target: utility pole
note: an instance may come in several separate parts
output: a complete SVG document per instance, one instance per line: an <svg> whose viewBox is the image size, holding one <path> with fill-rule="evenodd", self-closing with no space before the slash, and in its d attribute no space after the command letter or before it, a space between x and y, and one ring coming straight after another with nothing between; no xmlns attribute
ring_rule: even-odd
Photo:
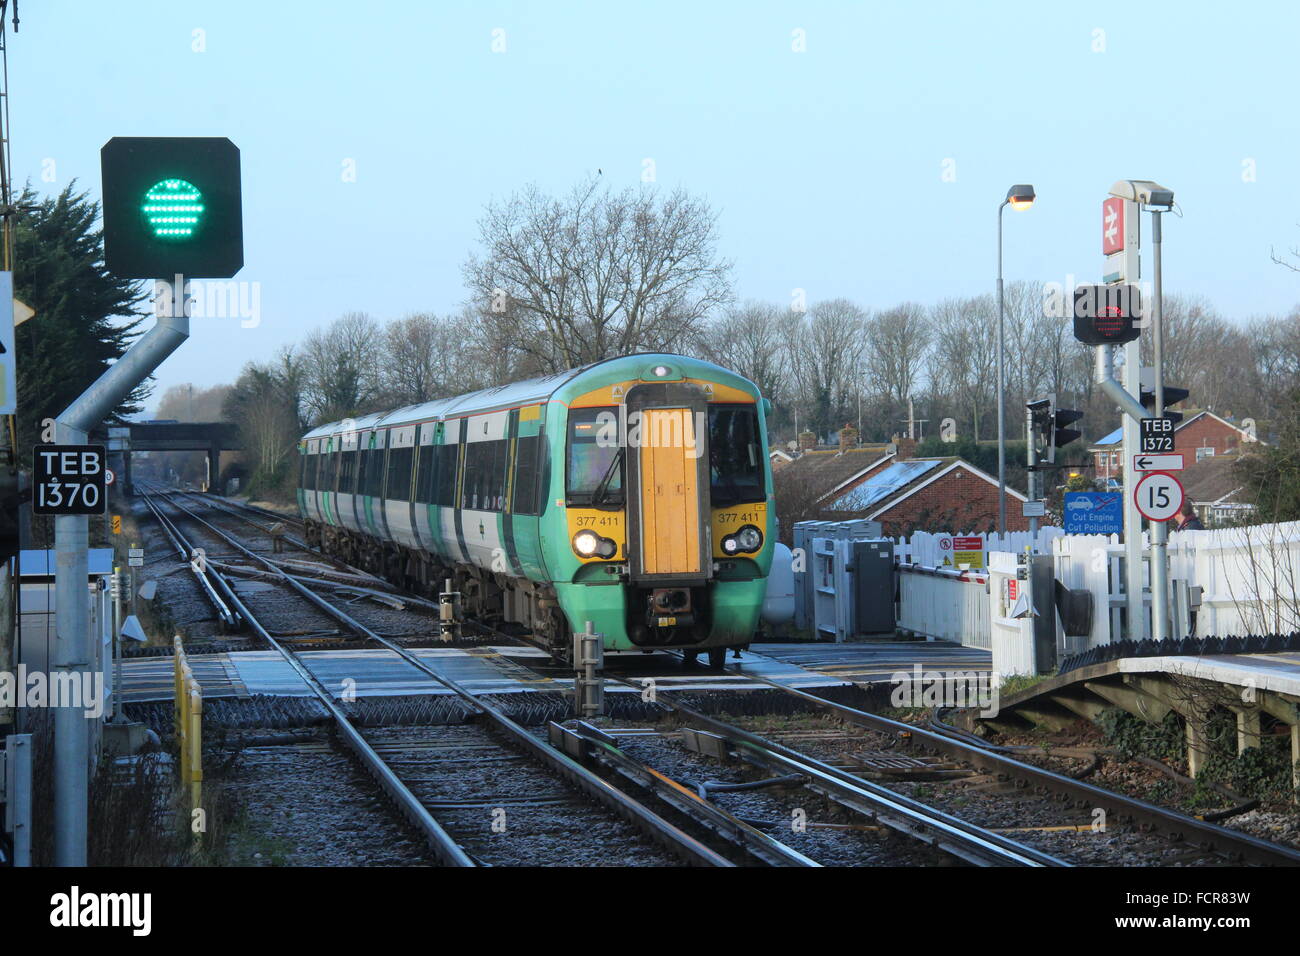
<svg viewBox="0 0 1300 956"><path fill-rule="evenodd" d="M1034 414L1032 403L1026 403L1026 436L1027 450L1026 454L1027 472L1027 502L1036 502L1039 496L1038 489L1040 481L1038 477L1038 458L1036 446ZM1032 513L1029 517L1029 531L1032 541L1036 541L1038 529L1038 517Z"/></svg>

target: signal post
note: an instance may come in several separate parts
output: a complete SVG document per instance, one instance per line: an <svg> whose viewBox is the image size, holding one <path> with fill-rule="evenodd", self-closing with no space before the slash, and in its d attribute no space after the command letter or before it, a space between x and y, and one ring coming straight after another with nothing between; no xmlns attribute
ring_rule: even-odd
<svg viewBox="0 0 1300 956"><path fill-rule="evenodd" d="M1075 294L1074 321L1076 338L1097 348L1096 382L1123 412L1123 508L1126 561L1126 605L1129 637L1137 641L1148 637L1143 600L1142 535L1137 483L1134 478L1140 453L1148 450L1143 441L1144 420L1164 418L1163 355L1159 251L1160 213L1173 206L1173 192L1151 181L1123 180L1112 185L1111 196L1102 203L1102 250L1105 257L1104 286L1080 287ZM1155 386L1150 411L1144 406L1142 391L1140 332L1145 322L1137 283L1140 278L1140 213L1143 206L1152 207L1156 252L1155 284L1152 308ZM1151 585L1152 597L1152 626L1150 636L1159 641L1168 635L1167 521L1177 511L1155 501L1145 514L1152 525ZM1157 482L1143 485L1153 495L1166 499L1175 488L1182 493L1176 480L1171 484ZM1115 380L1113 346L1124 347L1123 385Z"/></svg>
<svg viewBox="0 0 1300 956"><path fill-rule="evenodd" d="M34 476L45 466L49 481L35 481L33 511L55 515L56 585L56 635L53 666L80 687L96 655L90 629L87 583L88 516L106 511L104 447L87 445L89 433L189 335L186 279L193 277L231 278L243 265L239 151L229 140L213 138L118 138L101 149L104 255L107 270L126 279L176 278L170 290L171 309L155 307L156 323L54 420L56 445L34 448ZM87 861L88 790L90 765L90 720L81 707L63 705L55 708L54 811L54 863L59 866L84 866ZM70 500L65 491L74 484L79 494Z"/></svg>

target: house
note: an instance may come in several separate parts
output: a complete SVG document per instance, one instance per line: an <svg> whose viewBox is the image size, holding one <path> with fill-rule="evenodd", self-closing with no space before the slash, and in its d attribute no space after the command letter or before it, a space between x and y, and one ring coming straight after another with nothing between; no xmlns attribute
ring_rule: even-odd
<svg viewBox="0 0 1300 956"><path fill-rule="evenodd" d="M1254 502L1244 499L1242 483L1235 473L1235 465L1241 458L1240 453L1206 456L1197 461L1191 462L1177 476L1184 489L1184 494L1206 526L1227 524L1246 516L1255 510Z"/></svg>
<svg viewBox="0 0 1300 956"><path fill-rule="evenodd" d="M1257 441L1252 434L1210 411L1202 411L1184 419L1175 428L1175 448L1183 454L1186 465L1212 457L1233 454L1244 444ZM1103 480L1119 476L1123 472L1121 427L1108 434L1089 447L1089 451L1094 457L1097 478Z"/></svg>
<svg viewBox="0 0 1300 956"><path fill-rule="evenodd" d="M958 457L913 458L916 441L900 438L886 445L850 446L842 442L839 450L807 451L781 468L783 481L794 480L816 498L818 512L830 521L864 517L881 522L885 535L909 534L912 530L980 532L997 526L998 490L996 478ZM1022 493L1007 487L1007 529L1023 530L1028 527L1020 506L1026 499Z"/></svg>
<svg viewBox="0 0 1300 956"><path fill-rule="evenodd" d="M884 534L892 536L909 534L915 530L961 532L978 532L995 529L998 517L998 480L958 456L927 458L900 458L896 455L850 481L823 500L827 519L867 518L881 522ZM1028 521L1022 514L1021 506L1027 496L1007 486L1007 528L1012 531L1028 529Z"/></svg>

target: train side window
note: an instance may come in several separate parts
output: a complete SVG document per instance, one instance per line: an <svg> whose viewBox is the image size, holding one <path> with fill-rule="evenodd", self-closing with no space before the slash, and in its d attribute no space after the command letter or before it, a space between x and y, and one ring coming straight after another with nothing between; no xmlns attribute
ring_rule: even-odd
<svg viewBox="0 0 1300 956"><path fill-rule="evenodd" d="M466 444L465 477L462 493L462 508L497 511L503 510L504 504L506 462L508 451L508 441L504 439L475 442Z"/></svg>
<svg viewBox="0 0 1300 956"><path fill-rule="evenodd" d="M513 491L512 512L521 515L536 515L538 498L538 461L541 435L520 437L517 441Z"/></svg>
<svg viewBox="0 0 1300 956"><path fill-rule="evenodd" d="M315 490L316 468L319 457L305 452L302 457L302 475L300 483L303 490Z"/></svg>
<svg viewBox="0 0 1300 956"><path fill-rule="evenodd" d="M438 506L451 508L456 506L456 481L459 445L442 445L435 447L435 460L436 476L434 481L433 500Z"/></svg>
<svg viewBox="0 0 1300 956"><path fill-rule="evenodd" d="M368 468L371 456L371 450L362 448L357 453L357 462L356 493L359 495L364 495L369 493L369 487L367 475Z"/></svg>
<svg viewBox="0 0 1300 956"><path fill-rule="evenodd" d="M410 501L411 481L411 474L414 449L410 447L390 449L388 456L388 467L387 484L385 498L392 500Z"/></svg>
<svg viewBox="0 0 1300 956"><path fill-rule="evenodd" d="M385 467L385 450L381 448L375 448L370 451L370 463L368 467L368 486L367 493L372 497L380 498L383 496Z"/></svg>
<svg viewBox="0 0 1300 956"><path fill-rule="evenodd" d="M466 444L464 471L461 498L461 509L481 510L485 508L485 479L490 466L491 449L488 442L475 442Z"/></svg>
<svg viewBox="0 0 1300 956"><path fill-rule="evenodd" d="M434 445L424 445L419 448L418 457L415 502L427 504L432 501L435 468L434 463Z"/></svg>
<svg viewBox="0 0 1300 956"><path fill-rule="evenodd" d="M354 448L341 453L340 462L339 481L338 486L341 493L351 494L355 492L356 460L358 452Z"/></svg>
<svg viewBox="0 0 1300 956"><path fill-rule="evenodd" d="M320 482L320 490L329 492L334 490L334 484L336 472L337 453L331 450L324 455L320 473L321 477Z"/></svg>

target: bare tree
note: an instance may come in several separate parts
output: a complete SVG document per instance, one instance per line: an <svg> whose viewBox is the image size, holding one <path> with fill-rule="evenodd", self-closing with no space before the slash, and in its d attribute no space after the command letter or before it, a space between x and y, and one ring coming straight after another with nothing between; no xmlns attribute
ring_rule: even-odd
<svg viewBox="0 0 1300 956"><path fill-rule="evenodd" d="M420 403L468 392L495 382L485 375L480 363L481 351L475 347L479 338L475 331L476 324L466 314L444 318L427 313L415 313L389 323L384 330L383 380L385 388L383 404L397 406Z"/></svg>
<svg viewBox="0 0 1300 956"><path fill-rule="evenodd" d="M937 413L942 417L951 417L958 422L970 420L974 440L979 441L981 420L992 402L993 390L991 386L995 372L996 348L995 338L996 318L992 296L944 300L931 309L932 344L929 377L936 395L946 397L952 411L941 408Z"/></svg>
<svg viewBox="0 0 1300 956"><path fill-rule="evenodd" d="M730 298L729 264L716 256L716 216L706 203L677 190L662 198L652 189L612 191L591 178L562 199L553 198L532 185L506 202L489 204L479 224L482 256L471 255L463 269L476 311L492 320L517 349L529 355L540 370L556 371L639 350L682 350L690 345L706 315Z"/></svg>
<svg viewBox="0 0 1300 956"><path fill-rule="evenodd" d="M785 401L790 371L788 355L783 347L785 326L800 320L798 314L772 304L750 301L730 309L719 319L708 326L702 334L700 350L703 356L748 378L755 383L766 396L777 402Z"/></svg>
<svg viewBox="0 0 1300 956"><path fill-rule="evenodd" d="M314 332L303 343L303 400L319 422L329 421L369 411L381 390L382 335L378 323L366 313L346 313L325 329Z"/></svg>
<svg viewBox="0 0 1300 956"><path fill-rule="evenodd" d="M905 303L878 314L866 325L867 345L865 352L865 363L876 388L900 406L913 396L923 369L931 340L931 331L926 310L916 303Z"/></svg>
<svg viewBox="0 0 1300 956"><path fill-rule="evenodd" d="M784 325L785 346L792 377L799 394L797 405L806 423L816 431L826 431L842 421L855 394L859 378L858 369L864 347L865 311L847 299L832 299L814 304L805 318L801 315Z"/></svg>
<svg viewBox="0 0 1300 956"><path fill-rule="evenodd" d="M242 455L250 474L249 488L257 490L282 490L293 481L293 469L289 467L296 442L306 427L301 416L301 400L304 365L291 348L284 348L273 362L263 364L251 362L245 366L235 384L228 389L223 409L223 417L239 426L243 447Z"/></svg>

